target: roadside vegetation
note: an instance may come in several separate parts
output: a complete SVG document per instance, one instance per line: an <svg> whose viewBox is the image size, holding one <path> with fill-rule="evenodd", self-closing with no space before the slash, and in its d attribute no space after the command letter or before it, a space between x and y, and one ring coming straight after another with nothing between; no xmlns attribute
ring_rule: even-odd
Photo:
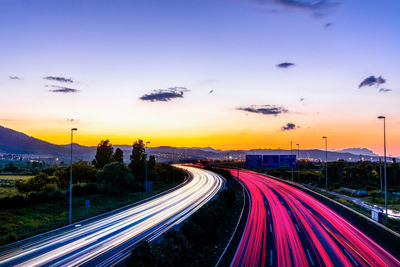
<svg viewBox="0 0 400 267"><path fill-rule="evenodd" d="M147 160L142 139L134 142L128 166L123 161L123 152L119 149L114 150L110 142L106 140L99 143L95 158L91 163L84 161L75 162L72 166L73 180L73 209L72 218L74 222L112 210L140 200L168 189L182 182L185 176L185 172L168 164L156 162L155 157L151 155ZM4 176L0 190L0 246L9 243L63 226L68 224L70 167L52 166L33 176ZM145 192L145 186L146 164L147 166L148 179L152 184L152 188ZM90 207L86 210L85 204L86 200L90 200Z"/></svg>
<svg viewBox="0 0 400 267"><path fill-rule="evenodd" d="M241 186L234 180L229 172L221 170L212 170L219 173L225 177L227 181L227 189L223 191L213 200L201 208L179 227L179 229L171 230L157 240L151 243L143 242L134 249L130 257L126 262L127 266L215 266L218 260L228 243L233 233L240 215L243 204L243 192Z"/></svg>

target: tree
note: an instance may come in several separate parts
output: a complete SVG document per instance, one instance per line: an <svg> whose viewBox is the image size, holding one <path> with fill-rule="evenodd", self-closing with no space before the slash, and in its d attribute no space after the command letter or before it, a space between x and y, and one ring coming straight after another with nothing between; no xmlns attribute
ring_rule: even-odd
<svg viewBox="0 0 400 267"><path fill-rule="evenodd" d="M108 139L107 140L103 140L98 144L96 153L95 158L93 161L93 166L94 164L97 169L102 169L105 165L111 162L113 154L113 149L112 145Z"/></svg>
<svg viewBox="0 0 400 267"><path fill-rule="evenodd" d="M150 169L154 169L154 168L156 164L155 156L154 155L150 155L152 156L149 156L148 164L148 168Z"/></svg>
<svg viewBox="0 0 400 267"><path fill-rule="evenodd" d="M104 166L103 170L99 171L96 176L97 182L105 185L105 188L108 193L119 193L127 190L125 189L131 188L134 184L134 179L128 167L124 163L118 162L112 162Z"/></svg>
<svg viewBox="0 0 400 267"><path fill-rule="evenodd" d="M130 161L129 167L131 170L132 174L140 180L142 181L144 180L145 166L146 156L145 152L145 148L143 140L139 139L139 140L134 142L131 156L130 157L131 163Z"/></svg>
<svg viewBox="0 0 400 267"><path fill-rule="evenodd" d="M82 183L91 183L96 182L96 169L87 162L85 161L81 161L73 163L72 167L73 179L73 184ZM58 187L63 190L67 189L69 187L70 179L70 167L65 167L55 171L54 174L57 177L56 182Z"/></svg>
<svg viewBox="0 0 400 267"><path fill-rule="evenodd" d="M112 160L110 161L115 162L123 162L123 151L119 148L117 148L114 153L112 157Z"/></svg>
<svg viewBox="0 0 400 267"><path fill-rule="evenodd" d="M39 174L25 181L21 180L16 181L15 187L16 187L19 192L25 194L26 198L29 193L34 191L39 192L43 190L46 185L51 183L54 181L45 173L39 173Z"/></svg>

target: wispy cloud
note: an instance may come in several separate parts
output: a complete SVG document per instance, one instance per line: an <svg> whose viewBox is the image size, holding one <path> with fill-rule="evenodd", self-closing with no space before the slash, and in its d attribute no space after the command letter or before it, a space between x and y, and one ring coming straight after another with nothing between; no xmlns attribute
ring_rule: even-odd
<svg viewBox="0 0 400 267"><path fill-rule="evenodd" d="M381 76L377 77L377 78L374 76L370 76L366 78L359 84L359 88L366 86L371 86L375 85L378 86L385 83L387 81Z"/></svg>
<svg viewBox="0 0 400 267"><path fill-rule="evenodd" d="M61 77L55 76L48 76L43 78L43 79L47 80L60 82L67 83L73 83L74 81L70 78Z"/></svg>
<svg viewBox="0 0 400 267"><path fill-rule="evenodd" d="M18 76L9 76L9 79L14 80L20 80L22 79Z"/></svg>
<svg viewBox="0 0 400 267"><path fill-rule="evenodd" d="M385 93L393 91L392 89L382 88L380 88L379 91L381 93Z"/></svg>
<svg viewBox="0 0 400 267"><path fill-rule="evenodd" d="M287 124L281 127L281 131L286 131L295 130L296 128L300 128L300 126L297 126L293 123L287 123Z"/></svg>
<svg viewBox="0 0 400 267"><path fill-rule="evenodd" d="M190 91L190 90L184 87L170 87L172 88L164 89L158 89L154 90L150 93L142 96L138 99L145 101L156 102L160 101L163 102L167 102L175 98L182 98L184 97L184 93Z"/></svg>
<svg viewBox="0 0 400 267"><path fill-rule="evenodd" d="M47 85L44 87L50 87L55 89L50 89L49 92L60 93L76 93L80 91L77 89L65 87L53 85Z"/></svg>
<svg viewBox="0 0 400 267"><path fill-rule="evenodd" d="M287 113L288 111L287 109L281 106L273 105L250 105L252 106L244 107L240 107L236 109L238 110L253 113L257 113L265 115L271 115L276 116L283 113Z"/></svg>
<svg viewBox="0 0 400 267"><path fill-rule="evenodd" d="M289 62L285 62L275 65L279 68L288 68L293 66L296 64Z"/></svg>
<svg viewBox="0 0 400 267"><path fill-rule="evenodd" d="M310 12L314 15L320 17L325 15L333 8L339 5L339 2L334 2L330 0L248 0L248 1L261 5L268 7L274 7L289 8L293 9L306 11Z"/></svg>

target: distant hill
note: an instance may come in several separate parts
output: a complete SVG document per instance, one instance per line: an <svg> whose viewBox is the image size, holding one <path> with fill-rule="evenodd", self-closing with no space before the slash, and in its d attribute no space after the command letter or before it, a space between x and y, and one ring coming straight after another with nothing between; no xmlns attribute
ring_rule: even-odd
<svg viewBox="0 0 400 267"><path fill-rule="evenodd" d="M32 137L20 132L1 126L0 127L0 153L37 155L51 157L58 157L63 160L68 160L70 153L70 144L62 145L57 145ZM190 148L184 147L179 148L168 146L162 146L158 147L150 147L148 151L151 154L156 155L158 160L165 161L184 159L245 159L245 154L290 154L290 150L274 149L229 150L219 150L208 147L201 148L197 147ZM328 151L328 160L334 160L341 159L353 161L357 161L361 158L377 160L378 156L370 150L365 148L351 148L338 151ZM73 144L74 156L74 160L85 160L90 161L94 158L96 150L96 146L85 146L77 144ZM325 160L325 151L317 149L309 149L305 150L300 150L300 158L308 158L316 160ZM113 145L114 148L121 148L124 152L124 157L125 161L129 161L129 157L132 149L132 145ZM297 150L293 150L293 154L297 156Z"/></svg>
<svg viewBox="0 0 400 267"><path fill-rule="evenodd" d="M26 154L60 155L66 153L67 151L64 147L60 146L32 137L20 132L7 128L0 126L0 149L3 153Z"/></svg>
<svg viewBox="0 0 400 267"><path fill-rule="evenodd" d="M374 156L379 156L379 155L370 150L366 148L348 148L339 151L337 152L341 152L348 153L366 155L376 157Z"/></svg>

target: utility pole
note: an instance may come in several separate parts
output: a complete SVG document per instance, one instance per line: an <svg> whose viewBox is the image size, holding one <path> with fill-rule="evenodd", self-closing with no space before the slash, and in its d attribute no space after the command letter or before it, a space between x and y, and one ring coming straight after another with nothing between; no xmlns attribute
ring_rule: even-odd
<svg viewBox="0 0 400 267"><path fill-rule="evenodd" d="M147 156L148 144L150 144L150 142L146 142L145 151L145 198L147 198L147 191L148 183L147 185L148 181L148 165Z"/></svg>
<svg viewBox="0 0 400 267"><path fill-rule="evenodd" d="M70 193L69 210L69 224L71 224L72 218L72 161L73 143L73 131L77 131L77 128L72 128L71 131L71 139L70 160Z"/></svg>
<svg viewBox="0 0 400 267"><path fill-rule="evenodd" d="M327 146L327 138L328 137L324 136L321 138L325 139L325 144L326 160L326 191L328 191L328 161Z"/></svg>
<svg viewBox="0 0 400 267"><path fill-rule="evenodd" d="M296 144L298 149L297 161L298 175L298 182L300 182L300 173L299 158L299 150L300 152L299 144Z"/></svg>
<svg viewBox="0 0 400 267"><path fill-rule="evenodd" d="M382 175L382 162L380 156L379 158L379 169L380 185L380 195L382 198L383 194L383 190Z"/></svg>
<svg viewBox="0 0 400 267"><path fill-rule="evenodd" d="M378 116L378 119L383 119L384 121L384 170L385 188L385 205L386 221L386 225L388 222L387 203L387 179L386 164L387 166L386 159L386 117L384 116Z"/></svg>
<svg viewBox="0 0 400 267"><path fill-rule="evenodd" d="M293 183L294 180L294 171L292 166L291 171L291 177ZM292 144L292 140L290 143L291 157L293 155Z"/></svg>

